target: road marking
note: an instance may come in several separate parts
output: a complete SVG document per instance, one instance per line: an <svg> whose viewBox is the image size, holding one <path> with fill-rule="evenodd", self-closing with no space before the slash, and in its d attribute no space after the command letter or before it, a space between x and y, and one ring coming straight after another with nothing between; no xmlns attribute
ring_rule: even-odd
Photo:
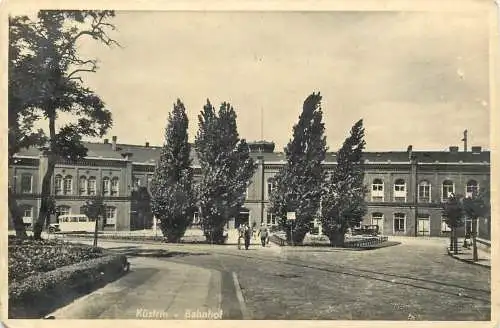
<svg viewBox="0 0 500 328"><path fill-rule="evenodd" d="M243 296L236 273L232 272L233 279L235 287L237 297L243 317L243 320L249 320L251 319L244 300Z"/></svg>

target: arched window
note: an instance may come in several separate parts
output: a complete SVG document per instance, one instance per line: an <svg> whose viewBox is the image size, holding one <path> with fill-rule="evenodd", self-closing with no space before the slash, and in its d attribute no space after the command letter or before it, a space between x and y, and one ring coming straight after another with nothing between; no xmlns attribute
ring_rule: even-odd
<svg viewBox="0 0 500 328"><path fill-rule="evenodd" d="M87 195L88 193L88 187L87 180L86 176L81 176L80 179L79 185L79 189L80 195Z"/></svg>
<svg viewBox="0 0 500 328"><path fill-rule="evenodd" d="M428 181L424 180L419 183L418 192L418 202L425 203L430 203L431 201L431 185Z"/></svg>
<svg viewBox="0 0 500 328"><path fill-rule="evenodd" d="M445 180L442 184L442 202L446 202L449 198L454 192L454 186L453 182L449 180Z"/></svg>
<svg viewBox="0 0 500 328"><path fill-rule="evenodd" d="M406 184L404 180L402 179L397 179L394 184L394 201L399 202L406 202Z"/></svg>
<svg viewBox="0 0 500 328"><path fill-rule="evenodd" d="M372 201L384 201L384 184L382 180L380 179L374 179L372 183L372 190L371 195Z"/></svg>
<svg viewBox="0 0 500 328"><path fill-rule="evenodd" d="M111 196L118 196L119 192L119 181L118 177L113 177L111 180Z"/></svg>
<svg viewBox="0 0 500 328"><path fill-rule="evenodd" d="M108 226L114 226L116 223L116 218L117 212L116 208L111 206L107 206L106 209L106 213L105 225Z"/></svg>
<svg viewBox="0 0 500 328"><path fill-rule="evenodd" d="M384 218L382 213L381 213L376 212L371 214L371 223L372 225L376 225L378 226L378 230L380 234L383 234L384 222Z"/></svg>
<svg viewBox="0 0 500 328"><path fill-rule="evenodd" d="M54 181L54 191L56 195L61 195L63 190L62 176L60 175L56 175Z"/></svg>
<svg viewBox="0 0 500 328"><path fill-rule="evenodd" d="M21 192L24 193L32 193L33 191L33 178L31 174L25 173L21 175Z"/></svg>
<svg viewBox="0 0 500 328"><path fill-rule="evenodd" d="M478 192L478 182L475 180L470 180L467 182L466 189L466 197L471 197Z"/></svg>
<svg viewBox="0 0 500 328"><path fill-rule="evenodd" d="M92 196L95 196L96 194L96 178L91 176L88 180L88 194Z"/></svg>
<svg viewBox="0 0 500 328"><path fill-rule="evenodd" d="M110 179L108 177L104 177L102 182L103 194L105 196L109 196L111 192L110 187Z"/></svg>
<svg viewBox="0 0 500 328"><path fill-rule="evenodd" d="M67 195L68 195L72 194L73 188L72 190L73 183L73 179L71 175L67 175L69 176L65 176L64 181L64 194Z"/></svg>

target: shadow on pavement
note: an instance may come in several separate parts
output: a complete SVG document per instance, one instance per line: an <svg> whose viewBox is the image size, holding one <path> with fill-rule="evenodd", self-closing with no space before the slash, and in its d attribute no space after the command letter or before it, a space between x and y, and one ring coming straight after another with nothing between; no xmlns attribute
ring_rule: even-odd
<svg viewBox="0 0 500 328"><path fill-rule="evenodd" d="M134 257L142 257L161 258L180 257L189 256L210 255L210 253L202 252L199 253L191 252L170 251L165 249L158 249L154 250L148 249L143 249L137 246L126 246L122 247L118 247L106 248L108 250L129 256Z"/></svg>

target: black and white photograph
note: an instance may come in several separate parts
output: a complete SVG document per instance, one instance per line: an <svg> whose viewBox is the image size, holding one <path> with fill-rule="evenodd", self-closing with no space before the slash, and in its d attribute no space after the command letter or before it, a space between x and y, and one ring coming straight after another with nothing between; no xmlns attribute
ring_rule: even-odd
<svg viewBox="0 0 500 328"><path fill-rule="evenodd" d="M409 6L407 1L371 1L372 7L314 7L314 1L290 6L243 5L190 7L184 2L177 6L135 7L108 3L84 8L59 2L53 9L48 1L26 5L7 3L1 8L5 98L3 151L5 208L2 235L2 321L13 328L17 319L68 320L112 319L145 320L241 320L327 320L332 322L379 321L470 322L495 323L493 254L496 243L494 163L496 70L494 66L498 52L498 8L494 1L459 1Z"/></svg>

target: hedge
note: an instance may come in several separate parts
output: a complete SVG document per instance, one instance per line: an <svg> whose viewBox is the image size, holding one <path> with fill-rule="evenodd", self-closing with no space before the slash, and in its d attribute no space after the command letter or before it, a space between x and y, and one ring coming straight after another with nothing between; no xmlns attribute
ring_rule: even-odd
<svg viewBox="0 0 500 328"><path fill-rule="evenodd" d="M75 264L66 266L47 272L36 274L18 282L12 282L9 286L9 318L23 319L40 318L72 301L76 298L91 291L103 286L107 283L115 280L128 270L128 264L126 256L113 254Z"/></svg>

